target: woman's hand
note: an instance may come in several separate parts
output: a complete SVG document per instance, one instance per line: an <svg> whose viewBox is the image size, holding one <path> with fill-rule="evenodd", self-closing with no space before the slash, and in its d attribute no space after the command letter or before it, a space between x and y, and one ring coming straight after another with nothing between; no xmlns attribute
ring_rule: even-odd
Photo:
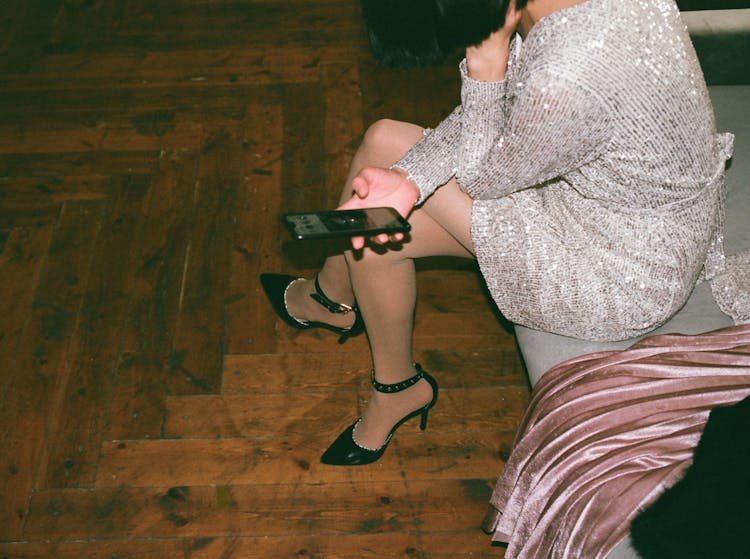
<svg viewBox="0 0 750 559"><path fill-rule="evenodd" d="M372 167L367 167L360 171L351 183L355 195L336 209L342 210L349 209L358 209L384 206L395 208L404 218L408 216L420 194L415 184L409 180L403 171L396 169L387 169ZM405 237L401 232L393 235L383 234L372 237L372 241L378 244L401 241ZM352 237L352 248L359 249L364 247L365 237Z"/></svg>
<svg viewBox="0 0 750 559"><path fill-rule="evenodd" d="M506 13L505 23L501 28L494 32L484 41L480 45L468 47L466 51L467 68L471 78L480 81L500 81L504 79L507 68L510 49L510 41L521 19L521 11L516 9L515 0L511 0Z"/></svg>

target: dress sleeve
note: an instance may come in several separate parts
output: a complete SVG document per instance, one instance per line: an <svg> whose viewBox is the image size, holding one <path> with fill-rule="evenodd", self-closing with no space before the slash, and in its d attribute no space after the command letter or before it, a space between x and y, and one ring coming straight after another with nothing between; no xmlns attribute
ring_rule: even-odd
<svg viewBox="0 0 750 559"><path fill-rule="evenodd" d="M468 74L465 58L459 65L462 81L461 99L463 103L433 130L426 131L425 136L398 162L394 166L406 171L419 188L421 194L417 203L421 203L437 188L455 176L463 159L467 153L486 152L490 145L487 140L492 138L504 128L507 112L506 81L484 82L471 79ZM507 77L511 75L520 52L522 41L517 35L512 42L509 58ZM467 134L466 122L482 122L485 127L481 135Z"/></svg>
<svg viewBox="0 0 750 559"><path fill-rule="evenodd" d="M489 125L479 118L464 119L456 177L462 186L474 199L487 199L503 197L513 192L541 184L578 168L599 156L610 141L611 136L608 113L601 99L593 92L551 73L537 73L529 83L517 83L504 126Z"/></svg>
<svg viewBox="0 0 750 559"><path fill-rule="evenodd" d="M458 147L461 135L461 127L462 107L459 106L433 130L426 129L424 135L394 167L404 170L419 189L420 196L416 203L421 204L436 189L450 180L456 173L458 157Z"/></svg>
<svg viewBox="0 0 750 559"><path fill-rule="evenodd" d="M474 80L468 75L465 60L460 65L462 78L461 105L434 130L430 131L394 166L403 169L420 189L419 203L423 202L434 190L455 176L462 188L476 199L499 198L520 190L538 185L577 169L600 155L611 139L609 115L604 103L596 93L551 71L539 69L526 84L514 78L518 47L516 42L511 50L511 57L505 81L485 82Z"/></svg>

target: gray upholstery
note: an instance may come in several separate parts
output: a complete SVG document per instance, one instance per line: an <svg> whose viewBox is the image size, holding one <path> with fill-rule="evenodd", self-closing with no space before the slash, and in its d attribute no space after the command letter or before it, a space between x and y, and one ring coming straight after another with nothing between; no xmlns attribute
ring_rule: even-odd
<svg viewBox="0 0 750 559"><path fill-rule="evenodd" d="M750 85L710 86L710 92L715 108L718 131L729 131L735 134L735 151L727 172L727 199L725 249L728 255L750 247L750 144ZM532 385L552 366L572 357L592 352L627 348L637 339L605 343L584 341L516 326L517 339ZM683 309L669 321L653 333L676 333L695 334L731 325L733 321L721 312L713 300L709 283L703 283L698 285Z"/></svg>

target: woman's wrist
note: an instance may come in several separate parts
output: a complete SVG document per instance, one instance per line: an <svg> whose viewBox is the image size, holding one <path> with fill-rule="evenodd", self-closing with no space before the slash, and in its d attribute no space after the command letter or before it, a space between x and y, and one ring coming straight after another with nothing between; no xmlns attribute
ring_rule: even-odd
<svg viewBox="0 0 750 559"><path fill-rule="evenodd" d="M508 65L511 48L510 44L523 12L516 9L515 1L511 0L508 6L504 23L502 27L493 33L478 45L467 47L466 51L467 67L469 75L473 80L490 82L504 80Z"/></svg>
<svg viewBox="0 0 750 559"><path fill-rule="evenodd" d="M510 50L509 45L499 46L499 45L492 49L484 47L468 47L466 50L466 64L468 74L472 79L477 81L492 82L504 80L507 69Z"/></svg>
<svg viewBox="0 0 750 559"><path fill-rule="evenodd" d="M396 173L401 177L403 186L407 191L411 195L413 195L413 201L412 205L416 205L421 195L419 188L416 183L411 176L407 171L401 168L394 165L389 168Z"/></svg>

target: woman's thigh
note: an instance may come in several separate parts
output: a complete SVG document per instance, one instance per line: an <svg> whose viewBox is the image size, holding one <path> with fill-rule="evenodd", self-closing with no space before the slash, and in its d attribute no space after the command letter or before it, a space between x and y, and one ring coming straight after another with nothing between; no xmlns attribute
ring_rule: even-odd
<svg viewBox="0 0 750 559"><path fill-rule="evenodd" d="M404 247L405 255L411 258L441 255L474 258L470 232L472 200L468 195L461 191L454 179L436 190L421 207L416 208L408 218L412 228Z"/></svg>

